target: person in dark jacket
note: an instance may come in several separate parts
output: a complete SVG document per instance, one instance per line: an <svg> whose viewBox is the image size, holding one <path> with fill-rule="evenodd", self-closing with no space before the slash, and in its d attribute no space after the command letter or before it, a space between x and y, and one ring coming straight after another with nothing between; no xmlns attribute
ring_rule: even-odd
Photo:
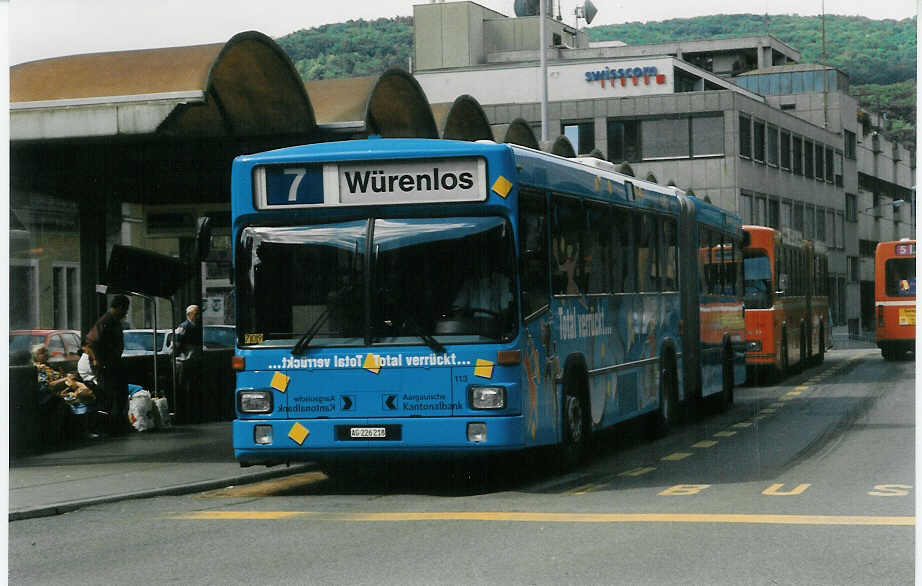
<svg viewBox="0 0 922 586"><path fill-rule="evenodd" d="M116 295L111 302L109 310L101 316L88 332L86 339L89 357L98 377L98 382L104 391L102 395L109 404L99 406L100 410L108 412L110 433L126 433L129 429L127 410L128 401L127 388L121 364L121 357L124 346L123 332L121 323L127 314L130 300L124 295Z"/></svg>
<svg viewBox="0 0 922 586"><path fill-rule="evenodd" d="M176 328L176 341L174 345L176 355L178 386L176 397L177 404L176 409L177 418L182 422L198 422L202 420L203 412L203 394L201 382L203 355L203 339L202 328L200 323L201 311L199 306L193 304L186 308L186 319Z"/></svg>

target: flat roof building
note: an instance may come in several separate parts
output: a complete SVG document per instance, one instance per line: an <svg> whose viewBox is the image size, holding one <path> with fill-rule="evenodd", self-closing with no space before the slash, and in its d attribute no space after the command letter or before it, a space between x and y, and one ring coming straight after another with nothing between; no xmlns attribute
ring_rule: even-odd
<svg viewBox="0 0 922 586"><path fill-rule="evenodd" d="M857 100L848 94L849 80L844 73L828 66L799 63L800 53L772 36L635 45L589 42L586 32L546 17L547 136L566 135L576 153L599 155L638 177L678 186L742 216L744 222L780 228L824 244L829 253L831 319L835 325L849 324L855 332L873 328L873 289L867 290L873 279L873 242L914 235L915 218L911 203L916 154L886 139L873 124L860 124ZM447 101L460 94L471 94L481 105L497 136L512 122L524 120L541 136L540 16L511 18L470 1L414 5L415 41L414 75L431 102Z"/></svg>

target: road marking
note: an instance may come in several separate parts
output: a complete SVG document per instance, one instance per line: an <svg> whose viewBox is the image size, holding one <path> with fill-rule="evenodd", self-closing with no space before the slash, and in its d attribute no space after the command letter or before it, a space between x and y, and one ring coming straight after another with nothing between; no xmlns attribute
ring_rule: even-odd
<svg viewBox="0 0 922 586"><path fill-rule="evenodd" d="M809 386L806 386L802 385L800 386L796 386L794 391L789 391L786 395L796 396L801 394L803 390L809 390Z"/></svg>
<svg viewBox="0 0 922 586"><path fill-rule="evenodd" d="M664 457L660 459L663 461L679 461L689 457L693 454L690 453L677 452Z"/></svg>
<svg viewBox="0 0 922 586"><path fill-rule="evenodd" d="M758 415L753 418L756 421L764 419L768 417L768 415Z"/></svg>
<svg viewBox="0 0 922 586"><path fill-rule="evenodd" d="M801 484L789 491L784 491L780 490L784 487L784 483L778 483L770 485L770 487L762 491L762 495L775 496L796 496L801 494L807 490L811 485L810 483Z"/></svg>
<svg viewBox="0 0 922 586"><path fill-rule="evenodd" d="M735 431L719 431L721 432L713 433L714 437L731 437L737 434L737 432Z"/></svg>
<svg viewBox="0 0 922 586"><path fill-rule="evenodd" d="M655 470L655 467L641 467L632 470L620 473L619 476L624 476L637 477L648 473Z"/></svg>
<svg viewBox="0 0 922 586"><path fill-rule="evenodd" d="M785 406L787 404L783 402L776 402L769 405L772 408L780 408Z"/></svg>
<svg viewBox="0 0 922 586"><path fill-rule="evenodd" d="M204 493L200 496L207 497L252 497L269 496L282 492L296 489L326 479L326 475L318 471L313 471L287 477L241 486L233 486Z"/></svg>
<svg viewBox="0 0 922 586"><path fill-rule="evenodd" d="M760 414L772 414L776 412L776 408L767 408L760 410Z"/></svg>
<svg viewBox="0 0 922 586"><path fill-rule="evenodd" d="M709 448L719 443L717 441L709 440L702 440L692 445L693 448Z"/></svg>
<svg viewBox="0 0 922 586"><path fill-rule="evenodd" d="M731 427L736 428L747 428L752 426L752 422L741 422L736 424L735 424Z"/></svg>
<svg viewBox="0 0 922 586"><path fill-rule="evenodd" d="M583 495L596 489L604 485L605 483L597 482L595 483L590 483L570 490L565 492L564 494L574 496L579 495Z"/></svg>
<svg viewBox="0 0 922 586"><path fill-rule="evenodd" d="M260 511L199 511L172 515L166 518L177 520L272 520L303 519L311 521L346 522L464 521L567 523L684 523L806 525L831 526L840 525L863 526L915 526L915 518L911 516L862 516L751 514L615 513L560 513L468 511L424 512L366 512Z"/></svg>

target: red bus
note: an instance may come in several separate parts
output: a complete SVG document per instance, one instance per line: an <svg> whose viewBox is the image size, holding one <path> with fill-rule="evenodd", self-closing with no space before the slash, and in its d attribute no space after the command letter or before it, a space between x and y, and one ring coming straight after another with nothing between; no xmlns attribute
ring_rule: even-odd
<svg viewBox="0 0 922 586"><path fill-rule="evenodd" d="M877 245L875 256L875 299L877 323L876 331L877 343L885 360L900 359L907 351L914 351L915 337L915 293L916 257L914 240L905 240L882 242Z"/></svg>
<svg viewBox="0 0 922 586"><path fill-rule="evenodd" d="M769 227L746 225L742 227L748 235L748 245L744 251L744 289L747 371L757 379L764 373L782 375L793 368L800 369L811 362L821 363L830 340L828 321L828 258L813 242L795 238L784 238L781 232Z"/></svg>

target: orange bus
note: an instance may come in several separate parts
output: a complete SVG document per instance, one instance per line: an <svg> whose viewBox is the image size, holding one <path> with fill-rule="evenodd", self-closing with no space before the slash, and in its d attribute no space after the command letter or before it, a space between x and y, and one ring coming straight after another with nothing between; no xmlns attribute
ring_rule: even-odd
<svg viewBox="0 0 922 586"><path fill-rule="evenodd" d="M905 240L882 242L877 245L875 256L875 299L877 323L876 331L877 343L885 360L900 359L907 351L914 351L915 337L915 268L916 257L914 240Z"/></svg>
<svg viewBox="0 0 922 586"><path fill-rule="evenodd" d="M828 320L828 260L824 252L811 242L795 238L784 238L781 232L770 227L746 225L742 228L748 235L748 244L744 251L744 290L747 370L757 380L763 372L780 376L793 368L801 369L810 362L821 363L830 340Z"/></svg>

